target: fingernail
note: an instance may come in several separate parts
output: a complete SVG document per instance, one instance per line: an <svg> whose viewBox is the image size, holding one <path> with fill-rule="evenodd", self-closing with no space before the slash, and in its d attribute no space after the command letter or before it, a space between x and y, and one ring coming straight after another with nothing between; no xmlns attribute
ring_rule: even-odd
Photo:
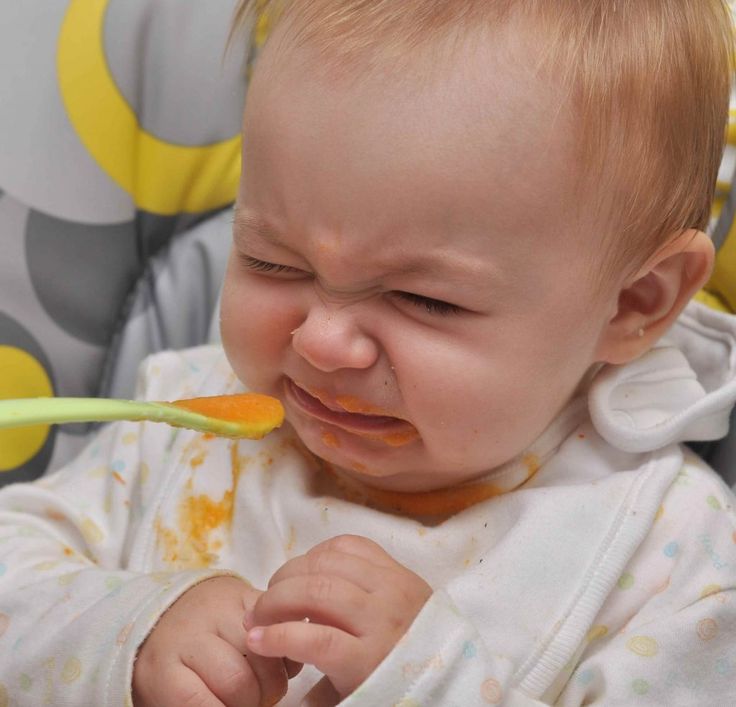
<svg viewBox="0 0 736 707"><path fill-rule="evenodd" d="M251 629L248 633L248 643L257 643L261 641L263 637L263 632L264 634L263 628L258 627Z"/></svg>

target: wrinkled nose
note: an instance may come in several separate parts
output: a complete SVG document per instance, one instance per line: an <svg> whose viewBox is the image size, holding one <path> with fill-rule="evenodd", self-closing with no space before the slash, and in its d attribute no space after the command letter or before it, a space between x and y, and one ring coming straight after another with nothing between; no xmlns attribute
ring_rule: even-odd
<svg viewBox="0 0 736 707"><path fill-rule="evenodd" d="M372 366L378 358L378 346L374 339L363 331L353 314L350 307L342 307L321 303L312 307L303 323L293 332L292 344L295 351L315 368L325 372L331 372L345 368L366 369Z"/></svg>

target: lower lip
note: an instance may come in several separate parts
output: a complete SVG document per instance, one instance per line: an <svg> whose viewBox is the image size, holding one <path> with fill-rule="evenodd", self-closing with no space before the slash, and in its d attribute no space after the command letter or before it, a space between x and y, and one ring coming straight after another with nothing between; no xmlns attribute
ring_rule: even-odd
<svg viewBox="0 0 736 707"><path fill-rule="evenodd" d="M333 425L353 434L380 440L392 446L402 446L419 436L415 427L407 421L394 417L335 411L327 407L318 399L307 392L288 378L285 385L287 396L301 412L319 420Z"/></svg>

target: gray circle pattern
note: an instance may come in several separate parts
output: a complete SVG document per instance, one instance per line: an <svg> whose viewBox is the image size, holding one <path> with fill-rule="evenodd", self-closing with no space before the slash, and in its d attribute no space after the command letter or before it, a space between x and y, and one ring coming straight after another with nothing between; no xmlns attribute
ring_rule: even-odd
<svg viewBox="0 0 736 707"><path fill-rule="evenodd" d="M109 225L75 223L63 220L32 210L28 218L26 230L26 255L31 282L40 302L51 318L70 335L95 345L107 345L111 339L121 306L139 269L139 260L134 222Z"/></svg>

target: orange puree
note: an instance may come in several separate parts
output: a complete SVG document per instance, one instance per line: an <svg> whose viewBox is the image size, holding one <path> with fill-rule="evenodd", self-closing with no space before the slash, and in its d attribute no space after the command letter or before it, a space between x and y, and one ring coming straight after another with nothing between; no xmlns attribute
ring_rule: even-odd
<svg viewBox="0 0 736 707"><path fill-rule="evenodd" d="M324 468L332 477L348 498L356 502L405 514L425 516L449 516L462 511L476 504L504 493L503 489L490 483L483 482L423 492L401 492L375 488L341 476L329 465L325 463Z"/></svg>
<svg viewBox="0 0 736 707"><path fill-rule="evenodd" d="M334 448L339 448L340 444L338 439L332 432L328 431L324 431L321 436L323 442L327 447Z"/></svg>
<svg viewBox="0 0 736 707"><path fill-rule="evenodd" d="M413 427L404 431L389 433L377 436L376 439L377 439L392 447L398 447L403 446L417 439L419 435L417 430Z"/></svg>
<svg viewBox="0 0 736 707"><path fill-rule="evenodd" d="M251 393L232 395L203 397L174 401L169 404L197 413L211 417L229 421L246 423L265 422L273 421L275 424L283 419L284 412L281 403L275 398L264 395Z"/></svg>
<svg viewBox="0 0 736 707"><path fill-rule="evenodd" d="M354 396L338 396L335 401L348 412L371 415L388 416L393 416L390 412L366 402Z"/></svg>

